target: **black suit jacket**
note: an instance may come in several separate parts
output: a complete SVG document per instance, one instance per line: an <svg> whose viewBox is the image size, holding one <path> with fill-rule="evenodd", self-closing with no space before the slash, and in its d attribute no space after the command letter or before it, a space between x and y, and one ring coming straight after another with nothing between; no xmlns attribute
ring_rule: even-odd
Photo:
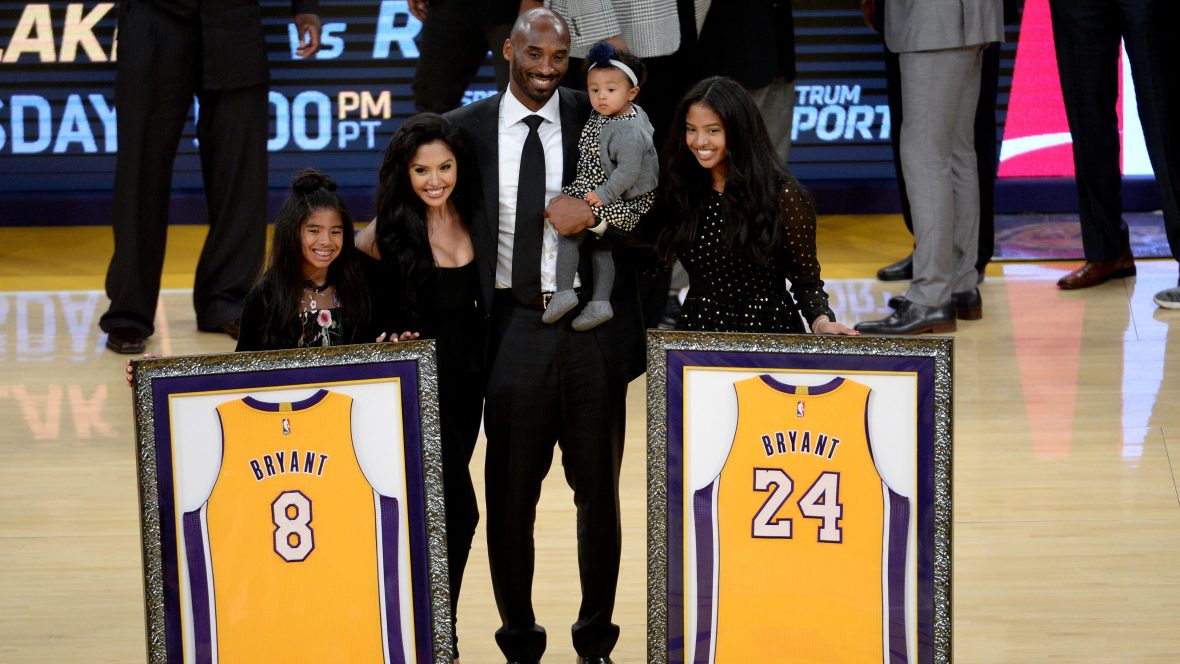
<svg viewBox="0 0 1180 664"><path fill-rule="evenodd" d="M463 177L479 177L479 186L471 188L476 200L470 226L480 276L482 300L486 311L491 311L494 295L498 240L499 163L498 146L498 118L500 98L497 94L444 114L459 130L475 168L462 167ZM630 381L645 371L644 328L639 305L635 266L626 251L613 251L616 270L611 299L614 318L592 330L607 363L610 376L617 380ZM563 88L558 89L563 146L563 185L570 183L574 177L578 154L577 143L583 126L591 111L586 93ZM586 250L596 242L605 247L625 238L625 234L611 226L601 240L590 234L582 246L583 252L579 273L583 284L593 283Z"/></svg>
<svg viewBox="0 0 1180 664"><path fill-rule="evenodd" d="M159 14L179 22L200 24L202 88L207 90L240 88L267 83L269 79L269 68L259 0L123 0L124 11L137 11L136 5L148 5ZM304 13L318 13L318 0L291 0L292 15ZM123 38L135 38L132 34Z"/></svg>

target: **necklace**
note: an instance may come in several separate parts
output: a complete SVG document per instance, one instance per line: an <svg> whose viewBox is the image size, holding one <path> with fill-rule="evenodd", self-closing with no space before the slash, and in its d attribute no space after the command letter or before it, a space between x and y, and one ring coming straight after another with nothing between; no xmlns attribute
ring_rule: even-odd
<svg viewBox="0 0 1180 664"><path fill-rule="evenodd" d="M308 296L307 310L313 315L317 314L319 307L316 300L317 296L325 292L329 288L330 284L327 280L324 284L318 285L310 280L305 281L304 289Z"/></svg>

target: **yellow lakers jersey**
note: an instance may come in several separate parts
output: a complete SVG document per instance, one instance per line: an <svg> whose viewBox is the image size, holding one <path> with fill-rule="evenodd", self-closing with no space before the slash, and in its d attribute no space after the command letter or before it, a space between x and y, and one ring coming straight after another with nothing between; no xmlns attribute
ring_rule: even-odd
<svg viewBox="0 0 1180 664"><path fill-rule="evenodd" d="M738 410L736 433L723 467L714 483L696 493L698 594L714 601L700 605L696 661L723 664L769 663L906 662L904 619L904 552L908 522L908 502L886 487L873 462L867 432L868 386L840 377L817 388L782 385L767 375L735 382ZM900 557L888 562L883 573L884 555Z"/></svg>
<svg viewBox="0 0 1180 664"><path fill-rule="evenodd" d="M202 510L185 515L186 545L193 601L198 662L384 662L389 649L392 661L402 661L399 622L391 621L387 640L383 641L383 620L398 598L383 608L379 580L380 557L396 571L396 503L375 493L363 474L354 452L351 431L351 397L322 390L312 397L297 403L265 403L248 397L218 405L223 437L222 464L214 487ZM394 532L379 533L378 516L388 529L391 522Z"/></svg>

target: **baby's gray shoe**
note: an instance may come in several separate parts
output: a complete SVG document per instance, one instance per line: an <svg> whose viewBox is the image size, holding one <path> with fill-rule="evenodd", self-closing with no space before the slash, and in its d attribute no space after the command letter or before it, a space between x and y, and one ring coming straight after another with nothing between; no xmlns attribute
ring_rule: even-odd
<svg viewBox="0 0 1180 664"><path fill-rule="evenodd" d="M543 322L551 324L557 322L567 313L577 306L578 302L577 293L572 289L555 292L549 302L542 317Z"/></svg>
<svg viewBox="0 0 1180 664"><path fill-rule="evenodd" d="M585 331L593 328L609 320L613 317L613 309L608 301L590 301L572 323L572 327L578 331Z"/></svg>

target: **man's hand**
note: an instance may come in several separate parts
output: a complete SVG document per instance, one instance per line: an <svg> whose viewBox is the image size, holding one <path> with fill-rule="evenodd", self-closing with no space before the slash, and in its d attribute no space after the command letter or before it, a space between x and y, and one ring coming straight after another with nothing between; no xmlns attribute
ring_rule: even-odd
<svg viewBox="0 0 1180 664"><path fill-rule="evenodd" d="M596 224L596 221L590 206L586 201L563 194L561 194L551 200L545 211L545 216L550 224L563 236L573 236Z"/></svg>
<svg viewBox="0 0 1180 664"><path fill-rule="evenodd" d="M302 58L310 58L320 49L321 29L321 21L319 15L312 13L295 14L294 20L301 45L296 49L296 55Z"/></svg>
<svg viewBox="0 0 1180 664"><path fill-rule="evenodd" d="M411 14L420 21L425 22L426 20L428 10L429 0L408 0L408 9Z"/></svg>

